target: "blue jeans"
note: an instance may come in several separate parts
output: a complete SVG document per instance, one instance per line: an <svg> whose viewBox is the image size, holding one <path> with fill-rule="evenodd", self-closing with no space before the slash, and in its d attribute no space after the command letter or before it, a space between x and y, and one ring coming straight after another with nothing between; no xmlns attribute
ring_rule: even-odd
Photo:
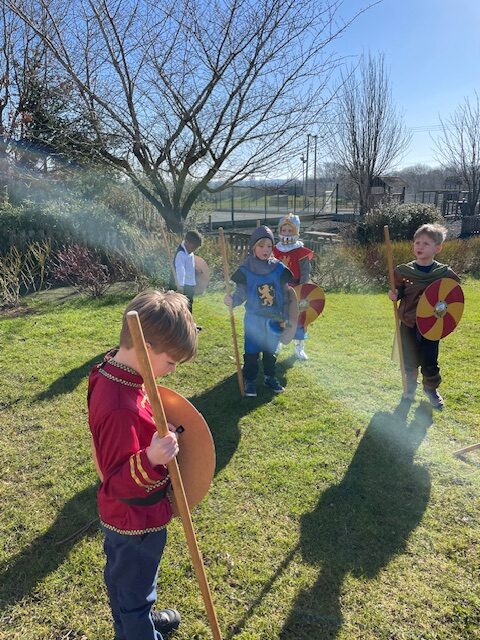
<svg viewBox="0 0 480 640"><path fill-rule="evenodd" d="M105 535L104 548L107 559L104 571L104 576L114 622L115 638L119 640L163 640L162 636L154 627L150 613L157 596L156 587L159 563L165 546L167 534L166 529L142 535L126 535L117 533L104 527L103 530Z"/></svg>

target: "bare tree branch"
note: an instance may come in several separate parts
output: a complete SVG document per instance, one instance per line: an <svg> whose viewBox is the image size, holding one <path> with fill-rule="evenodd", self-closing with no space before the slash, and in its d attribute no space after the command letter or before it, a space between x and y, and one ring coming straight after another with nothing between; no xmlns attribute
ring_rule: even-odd
<svg viewBox="0 0 480 640"><path fill-rule="evenodd" d="M366 213L369 207L370 186L373 179L388 171L405 150L410 142L410 137L392 101L389 78L385 67L383 54L374 59L370 54L367 59L362 58L357 68L351 68L348 74L342 74L342 81L337 100L332 111L327 143L333 160L349 175L358 188L361 214Z"/></svg>
<svg viewBox="0 0 480 640"><path fill-rule="evenodd" d="M180 230L192 204L213 178L219 181L216 188L225 188L245 177L285 167L301 147L304 133L321 124L331 94L325 92L331 76L342 62L329 47L355 17L345 22L337 16L343 0L178 0L135 0L128 3L112 0L5 0L13 12L20 17L51 51L59 73L72 80L76 89L71 113L83 113L90 121L92 148L105 163L125 173L158 210L172 230Z"/></svg>
<svg viewBox="0 0 480 640"><path fill-rule="evenodd" d="M477 93L472 101L467 96L449 119L445 120L440 119L442 130L435 143L437 159L443 166L451 168L462 178L468 188L468 206L470 215L474 215L480 196L480 104L479 97Z"/></svg>

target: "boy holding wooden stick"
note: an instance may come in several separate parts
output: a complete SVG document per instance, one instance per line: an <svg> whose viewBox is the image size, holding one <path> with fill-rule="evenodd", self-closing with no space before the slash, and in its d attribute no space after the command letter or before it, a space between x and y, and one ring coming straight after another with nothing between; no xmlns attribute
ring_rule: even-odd
<svg viewBox="0 0 480 640"><path fill-rule="evenodd" d="M285 390L276 377L276 353L282 332L289 317L288 312L289 299L288 284L292 279L292 273L282 262L272 257L274 239L272 231L267 226L258 226L252 234L249 243L249 255L232 277L232 281L237 285L233 296L228 294L224 298L225 304L231 308L244 303L246 309L244 321L245 334L243 370L245 397L257 397L256 380L258 369L258 360L262 352L264 383L276 393L281 393Z"/></svg>
<svg viewBox="0 0 480 640"><path fill-rule="evenodd" d="M139 371L139 365L125 315L134 309L139 314L154 375L159 378L175 370L177 363L188 361L196 355L197 331L185 296L175 292L146 291L135 297L124 313L119 349L108 353L103 363L95 366L89 377L88 408L94 458L97 470L102 481L98 491L98 508L105 539L104 548L107 559L104 574L113 617L115 640L162 640L162 634L178 627L181 618L175 609L151 612L156 596L156 582L159 565L166 541L166 526L173 515L167 492L170 482L166 466L178 453L177 435L172 432L163 438L158 435Z"/></svg>
<svg viewBox="0 0 480 640"><path fill-rule="evenodd" d="M423 389L433 408L441 410L445 404L438 390L441 381L440 370L438 364L439 341L427 339L421 335L416 325L416 312L418 301L428 285L441 278L452 278L459 282L459 277L451 268L436 261L435 256L442 250L448 229L438 224L424 224L415 231L413 242L413 252L416 260L398 265L394 271L395 290L387 293L392 301L400 300L398 312L400 323L400 331L406 378L406 389L403 395L404 400L414 400L416 392L418 371L420 366L423 379Z"/></svg>

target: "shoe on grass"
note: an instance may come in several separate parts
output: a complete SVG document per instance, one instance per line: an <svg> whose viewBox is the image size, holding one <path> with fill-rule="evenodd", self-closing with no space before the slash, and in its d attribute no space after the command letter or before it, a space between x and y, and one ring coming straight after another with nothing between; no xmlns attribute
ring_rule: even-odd
<svg viewBox="0 0 480 640"><path fill-rule="evenodd" d="M308 357L304 349L304 340L295 340L295 344L294 349L295 355L298 360L304 361L308 360Z"/></svg>
<svg viewBox="0 0 480 640"><path fill-rule="evenodd" d="M429 389L424 387L423 390L429 401L432 407L433 408L440 411L444 409L444 401L437 389Z"/></svg>
<svg viewBox="0 0 480 640"><path fill-rule="evenodd" d="M181 620L180 614L177 610L168 608L168 609L153 611L151 615L154 626L157 631L163 635L167 635L179 627Z"/></svg>
<svg viewBox="0 0 480 640"><path fill-rule="evenodd" d="M244 383L244 395L247 397L257 397L257 395L256 384L254 380L246 380L245 378Z"/></svg>
<svg viewBox="0 0 480 640"><path fill-rule="evenodd" d="M284 387L282 386L276 377L272 376L265 376L264 381L265 381L265 385L272 389L275 393L281 393L285 391Z"/></svg>

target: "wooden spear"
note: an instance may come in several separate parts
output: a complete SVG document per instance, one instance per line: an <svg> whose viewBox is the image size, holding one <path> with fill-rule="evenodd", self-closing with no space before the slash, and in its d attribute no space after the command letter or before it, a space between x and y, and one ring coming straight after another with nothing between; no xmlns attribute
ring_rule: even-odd
<svg viewBox="0 0 480 640"><path fill-rule="evenodd" d="M400 323L398 313L397 302L393 300L393 306L395 322L395 334L398 348L403 388L405 394L407 391L407 385L401 336L400 329ZM384 225L384 233L389 277L390 290L395 291L394 269L393 264L393 254L388 225Z"/></svg>
<svg viewBox="0 0 480 640"><path fill-rule="evenodd" d="M454 452L453 453L452 455L459 456L457 455L462 455L466 453L480 448L480 443L476 443L478 444L471 445L467 447L461 449Z"/></svg>
<svg viewBox="0 0 480 640"><path fill-rule="evenodd" d="M244 396L244 385L242 369L240 359L233 309L231 306L229 312L231 326L231 330L235 356L239 389L242 397ZM228 295L231 295L231 290L225 242L224 231L221 226L219 229L219 235L222 255L224 275L225 285L226 291Z"/></svg>
<svg viewBox="0 0 480 640"><path fill-rule="evenodd" d="M173 458L167 465L172 484L176 503L182 522L194 569L205 605L210 626L215 640L222 640L215 609L213 603L201 555L197 542L177 460ZM145 342L139 317L137 311L129 311L127 315L127 321L145 388L152 410L154 421L159 435L163 437L168 435L169 431L164 409L157 389L154 375Z"/></svg>

